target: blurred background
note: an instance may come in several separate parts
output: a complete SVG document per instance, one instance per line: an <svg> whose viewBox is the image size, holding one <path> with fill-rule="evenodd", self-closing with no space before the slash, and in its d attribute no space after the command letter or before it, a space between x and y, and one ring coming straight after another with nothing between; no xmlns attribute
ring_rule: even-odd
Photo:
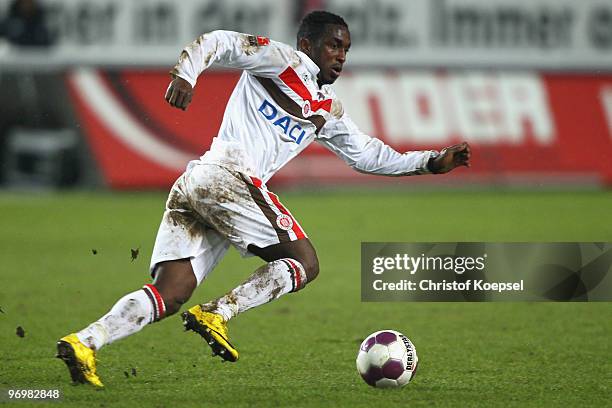
<svg viewBox="0 0 612 408"><path fill-rule="evenodd" d="M544 302L465 303L361 302L360 249L364 242L612 242L612 0L0 0L0 260L0 387L61 389L69 406L161 406L165 400L183 406L271 406L460 406L609 406L610 347L612 303L556 304ZM205 153L218 129L227 100L240 73L214 68L201 77L188 112L171 109L163 99L173 67L183 47L205 32L221 28L262 35L294 45L299 19L308 11L322 8L337 12L348 21L353 42L342 77L334 85L344 107L365 133L373 134L400 151L439 148L465 140L473 145L472 169L461 168L447 175L397 178L360 175L315 142L269 182L314 241L321 264L321 276L302 293L282 299L232 322L231 332L245 358L237 366L222 364L199 351L201 339L183 334L178 315L103 351L100 369L108 391L94 394L84 387L69 387L62 363L52 358L55 340L97 318L122 295L142 285L169 187L191 159ZM365 335L386 328L398 329L414 340L423 363L408 393L370 393L354 369L355 354ZM189 305L215 298L245 279L262 261L241 259L233 249L191 299ZM578 263L554 280L570 299L588 300L591 279Z"/></svg>
<svg viewBox="0 0 612 408"><path fill-rule="evenodd" d="M439 148L467 139L474 148L473 169L442 177L420 177L401 180L360 175L315 143L271 180L274 187L386 184L474 186L601 189L612 186L612 4L609 0L319 0L286 1L270 0L183 0L179 4L171 0L137 1L113 0L0 0L0 185L4 189L98 188L109 189L167 189L188 163L207 150L219 126L225 104L240 73L213 69L200 80L193 104L186 113L168 108L163 99L171 68L183 47L203 32L226 29L267 36L294 46L298 21L310 10L324 8L346 17L353 41L345 72L335 85L347 111L366 133L376 136L399 150Z"/></svg>

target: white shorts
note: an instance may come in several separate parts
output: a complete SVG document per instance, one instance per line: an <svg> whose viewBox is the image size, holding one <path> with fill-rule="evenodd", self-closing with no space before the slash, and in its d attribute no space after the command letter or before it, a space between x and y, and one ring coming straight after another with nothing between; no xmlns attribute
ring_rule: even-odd
<svg viewBox="0 0 612 408"><path fill-rule="evenodd" d="M198 285L219 262L231 244L245 257L253 255L248 251L249 244L264 248L275 244L307 238L302 228L292 215L280 202L277 196L266 188L260 180L218 165L201 163L188 166L187 171L180 176L171 189L156 239L151 260L151 275L155 277L155 268L158 263L171 260L190 258Z"/></svg>

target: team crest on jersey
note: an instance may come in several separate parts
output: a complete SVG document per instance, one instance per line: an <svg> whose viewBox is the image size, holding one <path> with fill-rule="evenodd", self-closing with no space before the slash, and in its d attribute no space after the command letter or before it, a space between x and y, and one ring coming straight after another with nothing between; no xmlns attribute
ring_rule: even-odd
<svg viewBox="0 0 612 408"><path fill-rule="evenodd" d="M311 116L312 114L312 108L310 102L307 100L306 100L302 108L302 113L305 118Z"/></svg>
<svg viewBox="0 0 612 408"><path fill-rule="evenodd" d="M281 214L277 216L276 222L279 228L286 231L291 230L293 226L293 221L291 217L285 214Z"/></svg>

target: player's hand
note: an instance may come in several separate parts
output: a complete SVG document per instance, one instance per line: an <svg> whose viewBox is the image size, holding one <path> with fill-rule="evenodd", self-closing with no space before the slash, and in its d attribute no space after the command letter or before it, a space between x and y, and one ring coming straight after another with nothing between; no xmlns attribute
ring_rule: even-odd
<svg viewBox="0 0 612 408"><path fill-rule="evenodd" d="M464 142L459 144L447 147L443 149L438 157L429 161L428 166L431 172L437 174L446 173L457 167L462 166L470 167L470 163L469 161L471 154L470 147L467 142Z"/></svg>
<svg viewBox="0 0 612 408"><path fill-rule="evenodd" d="M184 111L186 110L192 99L193 89L189 82L179 77L175 77L170 83L166 92L165 96L165 100L172 106L183 110Z"/></svg>

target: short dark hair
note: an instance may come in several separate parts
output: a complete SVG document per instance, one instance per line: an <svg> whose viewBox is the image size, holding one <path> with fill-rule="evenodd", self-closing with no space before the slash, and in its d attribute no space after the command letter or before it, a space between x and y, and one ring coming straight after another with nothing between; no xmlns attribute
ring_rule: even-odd
<svg viewBox="0 0 612 408"><path fill-rule="evenodd" d="M297 34L297 39L298 45L301 38L306 38L314 42L318 41L325 32L327 25L338 25L346 27L348 30L348 25L342 17L333 13L321 10L317 10L311 12L304 17L301 22Z"/></svg>

